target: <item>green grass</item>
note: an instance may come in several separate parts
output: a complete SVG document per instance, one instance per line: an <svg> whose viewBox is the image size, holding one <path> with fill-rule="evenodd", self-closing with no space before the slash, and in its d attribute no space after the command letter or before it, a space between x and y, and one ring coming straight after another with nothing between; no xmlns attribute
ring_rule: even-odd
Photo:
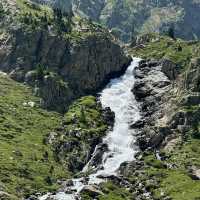
<svg viewBox="0 0 200 200"><path fill-rule="evenodd" d="M200 49L200 43L196 42L192 43L181 40L180 39L174 40L166 36L161 36L157 35L157 39L151 42L145 44L145 46L141 48L133 48L129 51L133 56L137 56L146 59L150 59L154 58L159 60L164 58L169 59L178 64L181 70L188 66L189 63L191 58L200 56L200 52L199 47ZM155 35L152 36L155 38Z"/></svg>
<svg viewBox="0 0 200 200"><path fill-rule="evenodd" d="M72 158L77 158L75 159L84 163L87 152L91 147L91 143L95 140L97 141L105 135L107 128L106 122L103 119L101 112L101 106L96 102L96 98L92 96L82 97L81 99L77 100L70 106L68 111L64 116L58 113L44 110L39 105L40 99L32 95L32 90L26 86L18 83L5 76L0 76L0 184L3 188L3 190L13 195L17 198L27 197L31 194L38 192L44 192L58 190L57 180L63 178L68 178L73 175L72 171L70 172L68 168L68 164ZM59 156L59 161L54 148L57 145L61 145L67 142L76 142L76 146L72 150L63 152L57 152ZM51 131L58 133L56 139L52 145L48 144L46 139ZM66 135L71 131L78 131L79 137ZM65 124L65 129L62 131L57 131L61 126L61 122ZM34 107L24 105L29 102L33 102L35 103Z"/></svg>
<svg viewBox="0 0 200 200"><path fill-rule="evenodd" d="M50 7L43 5L33 4L29 2L26 0L17 0L17 6L18 6L20 11L17 16L19 20L20 21L28 26L25 27L30 27L34 29L45 26L45 25L49 25L53 23L53 11Z"/></svg>
<svg viewBox="0 0 200 200"><path fill-rule="evenodd" d="M99 37L103 36L105 40L105 37L109 37L110 35L107 30L97 23L94 23L86 19L81 18L77 16L69 16L65 14L58 15L49 7L45 5L41 5L32 3L27 1L28 0L17 0L17 5L19 9L19 12L15 18L23 25L24 31L32 32L37 30L40 29L48 31L48 26L51 26L51 30L58 35L63 38L67 41L74 42L78 42L78 43L87 38L93 36ZM77 25L79 26L77 29ZM84 29L83 31L80 29Z"/></svg>
<svg viewBox="0 0 200 200"><path fill-rule="evenodd" d="M173 163L177 166L177 169L167 171L166 176L166 178L165 178L161 181L160 188L156 190L157 194L160 190L162 190L171 197L175 200L183 199L184 200L189 200L187 199L194 200L200 198L200 182L197 180L192 180L190 176L188 174L188 167L191 166L195 166L200 169L200 156L199 158L200 150L200 140L198 139L190 138L188 141L181 146L179 146L175 149L174 150L168 162Z"/></svg>
<svg viewBox="0 0 200 200"><path fill-rule="evenodd" d="M154 155L148 155L150 156L146 156L144 161L145 161L146 164L156 168L164 168L164 166L162 162L162 161L156 159Z"/></svg>
<svg viewBox="0 0 200 200"><path fill-rule="evenodd" d="M99 132L99 135L107 129L107 127L103 121L101 114L100 106L97 105L95 97L91 96L87 96L89 97L84 97L76 101L70 106L68 111L65 115L65 120L68 126L68 129L70 129L75 126L77 127L75 128L80 128L86 132L92 131L91 132L95 131L96 133ZM76 122L74 125L74 120L76 120Z"/></svg>
<svg viewBox="0 0 200 200"><path fill-rule="evenodd" d="M98 200L128 200L132 199L132 195L133 196L129 191L124 188L109 181L105 183L102 183L101 185L102 191L104 194L97 197ZM88 195L90 194L84 193L82 196L83 200L92 200L93 198Z"/></svg>
<svg viewBox="0 0 200 200"><path fill-rule="evenodd" d="M103 191L105 195L101 195L99 196L99 200L127 200L131 199L131 195L132 196L130 192L129 192L124 188L116 185L110 182L106 182L108 183L103 184Z"/></svg>
<svg viewBox="0 0 200 200"><path fill-rule="evenodd" d="M39 107L39 98L33 96L31 89L8 78L0 76L0 182L2 182L3 186L8 193L15 195L19 197L26 196L37 191L43 192L56 189L57 187L56 180L62 177L69 177L69 173L60 164L55 161L51 147L43 143L44 139L48 133L59 127L62 117L60 114L44 110ZM22 105L31 101L36 103L34 107ZM49 181L49 176L52 179ZM52 165L54 169L52 171Z"/></svg>
<svg viewBox="0 0 200 200"><path fill-rule="evenodd" d="M196 200L200 198L200 185L199 181L192 180L185 172L186 171L176 170L171 170L166 173L166 178L164 178L159 186L159 188L154 191L154 194L156 199L160 199L162 195L160 194L163 193L168 195L174 200Z"/></svg>
<svg viewBox="0 0 200 200"><path fill-rule="evenodd" d="M170 153L165 151L165 153L168 158L166 161L158 161L153 154L148 155L143 158L147 166L144 171L146 173L142 177L138 177L143 181L148 182L149 179L157 180L157 185L150 186L149 188L153 195L155 199L161 199L165 196L169 196L174 200L197 200L200 196L200 182L197 180L192 180L189 174L188 170L189 166L195 166L200 169L200 156L199 158L200 150L200 140L192 137L192 130L191 133L191 137L187 141L182 144L177 145L175 149ZM172 169L167 169L163 166L168 163L172 164L176 167Z"/></svg>

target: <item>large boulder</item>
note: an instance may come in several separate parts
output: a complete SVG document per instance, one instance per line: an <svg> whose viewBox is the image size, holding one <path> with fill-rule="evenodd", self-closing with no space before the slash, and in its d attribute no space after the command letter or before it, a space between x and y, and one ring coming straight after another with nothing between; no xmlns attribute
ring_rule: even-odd
<svg viewBox="0 0 200 200"><path fill-rule="evenodd" d="M98 145L97 145L91 159L90 160L88 164L88 166L94 167L98 167L102 162L103 157L104 153L108 151L108 145L106 143L102 143Z"/></svg>
<svg viewBox="0 0 200 200"><path fill-rule="evenodd" d="M195 166L191 166L189 170L189 174L192 179L195 180L200 180L200 169Z"/></svg>
<svg viewBox="0 0 200 200"><path fill-rule="evenodd" d="M99 190L100 189L95 186L90 185L88 186L84 186L81 191L82 194L86 194L94 199L95 198L100 195L103 195L103 192Z"/></svg>
<svg viewBox="0 0 200 200"><path fill-rule="evenodd" d="M141 100L150 95L151 91L151 88L146 82L142 81L136 81L136 83L135 83L133 88L132 91L136 98L136 100L140 101Z"/></svg>
<svg viewBox="0 0 200 200"><path fill-rule="evenodd" d="M170 60L166 59L163 59L160 63L161 67L162 66L161 70L169 79L170 80L175 80L178 74L178 68L176 64Z"/></svg>

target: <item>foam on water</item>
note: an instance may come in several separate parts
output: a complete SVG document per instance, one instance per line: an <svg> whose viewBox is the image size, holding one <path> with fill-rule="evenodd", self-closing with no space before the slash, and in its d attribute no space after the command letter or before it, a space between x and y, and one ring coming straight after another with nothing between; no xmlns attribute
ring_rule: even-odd
<svg viewBox="0 0 200 200"><path fill-rule="evenodd" d="M110 107L115 114L115 121L113 129L108 134L104 139L104 143L108 144L109 152L104 153L103 157L102 170L99 170L95 173L90 175L87 185L93 184L97 184L101 183L104 179L97 178L101 175L105 175L107 176L112 175L116 175L117 170L123 162L126 162L134 160L134 156L137 150L137 149L134 145L134 130L129 128L130 123L137 121L140 117L139 112L138 105L133 94L131 90L134 84L135 80L133 73L134 68L139 64L140 59L134 58L131 64L126 71L126 73L122 76L120 78L112 79L105 89L104 88L100 94L100 100L103 107ZM55 195L51 196L53 199L60 200L75 200L77 195L85 185L85 184L82 178L73 180L74 184L70 189L76 192L73 194L67 194L63 192L60 192ZM47 195L39 198L39 200L45 200L49 197L49 193ZM87 164L86 166L83 171L87 171Z"/></svg>

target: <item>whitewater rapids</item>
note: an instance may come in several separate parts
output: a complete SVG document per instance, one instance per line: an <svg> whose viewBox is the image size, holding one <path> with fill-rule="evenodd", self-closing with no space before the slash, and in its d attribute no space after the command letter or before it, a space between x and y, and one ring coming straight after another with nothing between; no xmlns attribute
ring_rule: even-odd
<svg viewBox="0 0 200 200"><path fill-rule="evenodd" d="M140 59L138 58L133 58L133 61L127 69L124 75L118 78L112 79L109 84L104 88L100 94L100 100L103 107L110 107L115 114L115 121L114 125L113 130L108 133L103 142L107 144L109 151L103 154L103 161L101 165L103 166L101 170L97 170L94 174L89 175L89 180L86 185L98 184L104 181L104 180L98 177L102 175L104 176L117 175L117 171L122 163L127 162L134 160L134 156L137 151L137 147L134 145L135 141L134 134L134 130L130 128L130 124L135 122L140 119L139 108L134 96L131 90L135 82L135 78L133 72L135 67L138 66ZM78 198L79 193L86 184L84 183L83 178L73 179L74 186L68 188L72 191L76 191L72 194L67 194L63 192L60 192L55 195L47 194L39 198L39 200L45 200L49 197L56 200L74 200ZM87 171L87 164L86 166L83 171Z"/></svg>

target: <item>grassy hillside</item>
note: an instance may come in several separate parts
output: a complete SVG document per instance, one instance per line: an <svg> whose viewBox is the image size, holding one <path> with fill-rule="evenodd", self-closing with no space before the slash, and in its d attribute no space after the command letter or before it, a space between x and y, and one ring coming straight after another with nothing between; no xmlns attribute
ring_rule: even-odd
<svg viewBox="0 0 200 200"><path fill-rule="evenodd" d="M62 119L61 115L57 113L47 111L40 108L39 103L40 99L32 95L31 89L10 79L6 76L0 75L0 143L0 176L1 188L11 194L19 197L26 196L34 192L41 191L53 190L57 188L56 179L63 177L67 178L70 174L55 160L50 146L44 144L44 139L48 133L59 127Z"/></svg>
<svg viewBox="0 0 200 200"><path fill-rule="evenodd" d="M0 197L3 199L20 199L23 197L27 197L34 193L41 192L53 191L59 188L57 180L70 178L76 172L78 168L83 166L87 156L92 147L91 142L98 142L105 133L107 126L102 117L100 105L96 104L95 97L84 97L74 103L69 110L64 116L58 113L45 110L40 107L40 98L33 96L31 88L16 82L4 75L0 75L0 186L1 190L8 193ZM65 149L66 144L76 144L70 149ZM67 135L67 133L73 132L80 135ZM55 137L50 139L53 134Z"/></svg>
<svg viewBox="0 0 200 200"><path fill-rule="evenodd" d="M145 40L143 46L132 48L130 50L130 54L140 57L144 59L158 59L156 60L163 59L169 59L173 61L174 63L178 64L181 69L185 68L186 69L189 65L190 62L192 58L195 58L200 56L200 42L196 41L192 41L188 42L184 40L179 39L173 40L172 38L165 36L161 36L157 34L151 33L153 34L146 34L145 37L147 37L149 41L150 42L145 42Z"/></svg>

